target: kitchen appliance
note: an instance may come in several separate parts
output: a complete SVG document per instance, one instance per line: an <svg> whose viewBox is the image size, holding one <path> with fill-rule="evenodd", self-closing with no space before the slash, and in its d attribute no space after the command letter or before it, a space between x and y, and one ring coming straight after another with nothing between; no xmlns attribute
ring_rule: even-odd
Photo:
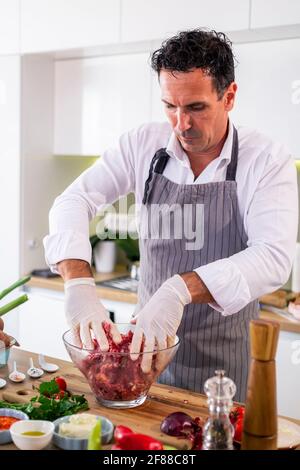
<svg viewBox="0 0 300 470"><path fill-rule="evenodd" d="M132 292L137 293L138 287L138 280L130 277L131 276L121 276L116 278L108 280L102 281L97 281L95 285L107 287L114 289L117 289Z"/></svg>

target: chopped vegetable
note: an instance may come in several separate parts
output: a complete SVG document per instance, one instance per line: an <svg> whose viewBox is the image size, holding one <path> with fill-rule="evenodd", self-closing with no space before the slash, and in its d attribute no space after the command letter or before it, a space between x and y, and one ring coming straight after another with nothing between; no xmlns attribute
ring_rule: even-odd
<svg viewBox="0 0 300 470"><path fill-rule="evenodd" d="M93 428L89 436L88 443L88 450L101 450L101 419L99 419L96 424Z"/></svg>
<svg viewBox="0 0 300 470"><path fill-rule="evenodd" d="M14 423L20 420L19 418L16 418L8 416L0 416L0 431L4 430L8 430L11 426Z"/></svg>
<svg viewBox="0 0 300 470"><path fill-rule="evenodd" d="M28 404L12 403L4 401L0 401L0 408L5 408L16 409L24 412L28 415L30 419L41 420L47 420L52 421L60 417L74 414L80 411L87 410L89 407L88 403L84 395L74 395L65 392L63 396L60 395L59 387L54 378L49 382L44 382L39 386L38 391L39 395L32 398Z"/></svg>

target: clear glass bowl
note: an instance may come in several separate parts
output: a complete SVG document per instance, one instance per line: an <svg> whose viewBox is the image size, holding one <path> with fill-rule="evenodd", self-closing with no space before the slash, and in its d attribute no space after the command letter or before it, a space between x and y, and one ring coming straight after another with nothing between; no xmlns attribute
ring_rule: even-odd
<svg viewBox="0 0 300 470"><path fill-rule="evenodd" d="M0 344L2 343L2 346L0 346L0 368L6 366L8 362L10 353L10 348L16 344L16 339L12 337L10 337L10 342L9 346L3 346L3 342L1 342Z"/></svg>
<svg viewBox="0 0 300 470"><path fill-rule="evenodd" d="M178 349L180 341L177 336L174 345L161 350L154 350L152 362L151 371L145 375L141 368L141 363L143 355L148 353L140 353L136 361L132 361L129 354L124 352L102 352L99 350L89 350L75 346L72 340L72 334L70 330L64 333L63 338L64 343L70 357L73 362L83 374L86 378L90 387L99 403L107 407L116 408L131 408L141 405L146 399L149 388L152 384L164 370L172 360ZM134 325L130 324L117 324L120 333L125 335L134 330Z"/></svg>

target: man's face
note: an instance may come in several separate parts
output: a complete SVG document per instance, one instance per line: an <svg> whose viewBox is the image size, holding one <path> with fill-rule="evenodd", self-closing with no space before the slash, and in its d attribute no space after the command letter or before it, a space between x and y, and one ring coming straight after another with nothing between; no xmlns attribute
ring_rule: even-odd
<svg viewBox="0 0 300 470"><path fill-rule="evenodd" d="M226 131L228 116L228 112L232 109L234 102L234 98L237 87L234 82L228 87L220 100L213 84L212 78L203 72L202 69L197 68L189 72L172 72L164 69L160 71L159 79L161 90L161 97L164 104L167 117L175 133L183 148L187 152L195 153L200 153L208 151L220 142Z"/></svg>

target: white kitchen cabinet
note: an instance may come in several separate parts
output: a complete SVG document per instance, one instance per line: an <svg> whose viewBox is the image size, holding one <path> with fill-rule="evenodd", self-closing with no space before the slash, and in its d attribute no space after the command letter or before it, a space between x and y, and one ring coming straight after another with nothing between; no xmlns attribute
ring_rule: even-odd
<svg viewBox="0 0 300 470"><path fill-rule="evenodd" d="M0 270L0 290L18 279L19 273L19 263L20 255L19 251L20 237L20 59L16 56L0 56L0 159L1 163L0 180L1 221L0 238L0 258L2 267Z"/></svg>
<svg viewBox="0 0 300 470"><path fill-rule="evenodd" d="M300 409L299 405L300 389L300 334L282 331L281 330L279 337L276 359L277 381L277 392L278 414L295 418L296 419L300 419Z"/></svg>
<svg viewBox="0 0 300 470"><path fill-rule="evenodd" d="M54 153L65 155L101 155L105 149L111 146L115 146L120 135L130 129L150 120L151 88L151 72L147 62L149 55L144 53L139 54L121 55L74 60L57 61L55 65L55 114Z"/></svg>
<svg viewBox="0 0 300 470"><path fill-rule="evenodd" d="M65 316L64 309L64 293L45 289L29 288L28 293L29 301L19 307L19 325L18 340L22 348L36 353L40 353L66 360L70 360L69 356L65 349L62 339L63 333L69 329ZM134 311L135 305L133 304L107 300L103 299L102 302L106 309L114 314L113 318L116 323L128 323Z"/></svg>
<svg viewBox="0 0 300 470"><path fill-rule="evenodd" d="M37 292L28 291L29 300L19 308L19 342L22 349L55 357L66 360L70 360L63 343L62 338L63 333L69 328L65 319L64 308L63 295L45 291Z"/></svg>
<svg viewBox="0 0 300 470"><path fill-rule="evenodd" d="M292 40L253 43L236 45L234 49L238 63L236 69L236 80L238 87L235 106L231 115L235 123L257 129L261 132L286 145L290 151L295 157L299 157L300 141L299 127L300 119L300 39L290 39Z"/></svg>
<svg viewBox="0 0 300 470"><path fill-rule="evenodd" d="M299 0L252 0L251 9L251 20L250 22L251 28L259 28L295 24L300 24L300 4Z"/></svg>
<svg viewBox="0 0 300 470"><path fill-rule="evenodd" d="M11 54L15 54L19 53L19 12L19 0L0 0L0 55Z"/></svg>
<svg viewBox="0 0 300 470"><path fill-rule="evenodd" d="M122 0L121 31L121 38L122 42L126 42L159 39L164 38L180 30L201 27L205 27L222 31L230 31L246 29L249 27L249 0L228 0L225 4L223 0L212 0L208 2L204 0L186 0L183 2L174 2L174 0Z"/></svg>
<svg viewBox="0 0 300 470"><path fill-rule="evenodd" d="M25 0L21 2L21 49L22 53L50 51L95 46L105 44L113 44L119 41L120 4L119 0Z"/></svg>

